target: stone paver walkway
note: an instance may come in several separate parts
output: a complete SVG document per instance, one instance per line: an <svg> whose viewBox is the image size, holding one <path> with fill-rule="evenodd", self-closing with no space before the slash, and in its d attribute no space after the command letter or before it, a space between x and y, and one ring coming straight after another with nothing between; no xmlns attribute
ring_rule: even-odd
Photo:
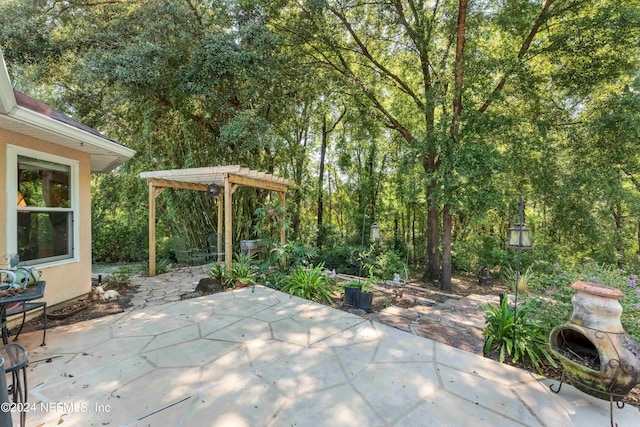
<svg viewBox="0 0 640 427"><path fill-rule="evenodd" d="M491 295L470 295L460 299L450 299L444 302L433 306L419 305L409 308L390 306L372 315L371 319L397 328L404 331L456 347L479 355L483 355L484 336L481 330L485 327L484 313L481 306L490 303L496 304L498 297Z"/></svg>

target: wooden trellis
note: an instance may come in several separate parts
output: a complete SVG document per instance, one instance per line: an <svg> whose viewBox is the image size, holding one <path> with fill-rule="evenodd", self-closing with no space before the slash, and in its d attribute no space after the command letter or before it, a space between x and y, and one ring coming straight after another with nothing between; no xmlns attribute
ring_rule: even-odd
<svg viewBox="0 0 640 427"><path fill-rule="evenodd" d="M290 180L236 165L222 166L141 172L139 177L147 179L149 187L149 276L156 276L156 199L165 189L171 188L213 192L214 194L220 190L218 196L218 230L223 229L222 217L224 212L225 264L227 272L231 272L232 260L232 228L233 224L232 211L232 195L238 187L243 186L263 189L277 192L282 206L285 206L287 188L294 183ZM286 239L285 230L280 231L280 240L283 244Z"/></svg>

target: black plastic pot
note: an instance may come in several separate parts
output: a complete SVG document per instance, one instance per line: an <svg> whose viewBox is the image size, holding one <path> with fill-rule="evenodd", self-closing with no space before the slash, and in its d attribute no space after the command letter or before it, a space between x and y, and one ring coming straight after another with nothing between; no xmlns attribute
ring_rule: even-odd
<svg viewBox="0 0 640 427"><path fill-rule="evenodd" d="M357 308L361 309L367 312L367 313L371 312L372 307L373 293L374 292L360 292L358 302L356 306L357 306Z"/></svg>
<svg viewBox="0 0 640 427"><path fill-rule="evenodd" d="M350 307L355 307L358 305L361 288L359 287L346 287L345 285L344 292L344 298L343 305Z"/></svg>

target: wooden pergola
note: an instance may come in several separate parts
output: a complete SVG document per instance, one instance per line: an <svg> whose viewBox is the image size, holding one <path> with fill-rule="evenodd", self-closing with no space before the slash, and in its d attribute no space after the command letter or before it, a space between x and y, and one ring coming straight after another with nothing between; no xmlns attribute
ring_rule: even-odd
<svg viewBox="0 0 640 427"><path fill-rule="evenodd" d="M156 198L167 188L185 189L199 191L209 191L209 194L216 194L220 190L217 196L218 202L218 234L223 228L222 218L224 212L225 264L227 272L231 272L232 264L232 228L233 224L232 213L232 195L238 187L244 186L273 191L277 192L282 206L285 206L287 188L294 183L290 180L236 165L224 166L141 172L139 177L147 179L149 187L149 276L156 276ZM285 230L280 231L280 241L284 244L286 237Z"/></svg>

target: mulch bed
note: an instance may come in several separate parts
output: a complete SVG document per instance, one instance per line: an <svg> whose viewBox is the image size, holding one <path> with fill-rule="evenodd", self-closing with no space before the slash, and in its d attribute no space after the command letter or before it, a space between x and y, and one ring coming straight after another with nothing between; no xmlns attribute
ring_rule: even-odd
<svg viewBox="0 0 640 427"><path fill-rule="evenodd" d="M136 287L131 285L109 285L107 289L115 289L120 295L118 300L103 301L99 300L94 301L89 298L77 300L70 303L66 303L55 306L47 307L47 324L48 328L72 324L84 321L124 312L126 307L130 307L130 301L135 293ZM42 329L44 325L42 315L26 322L21 333ZM10 335L16 334L17 326L10 331Z"/></svg>

